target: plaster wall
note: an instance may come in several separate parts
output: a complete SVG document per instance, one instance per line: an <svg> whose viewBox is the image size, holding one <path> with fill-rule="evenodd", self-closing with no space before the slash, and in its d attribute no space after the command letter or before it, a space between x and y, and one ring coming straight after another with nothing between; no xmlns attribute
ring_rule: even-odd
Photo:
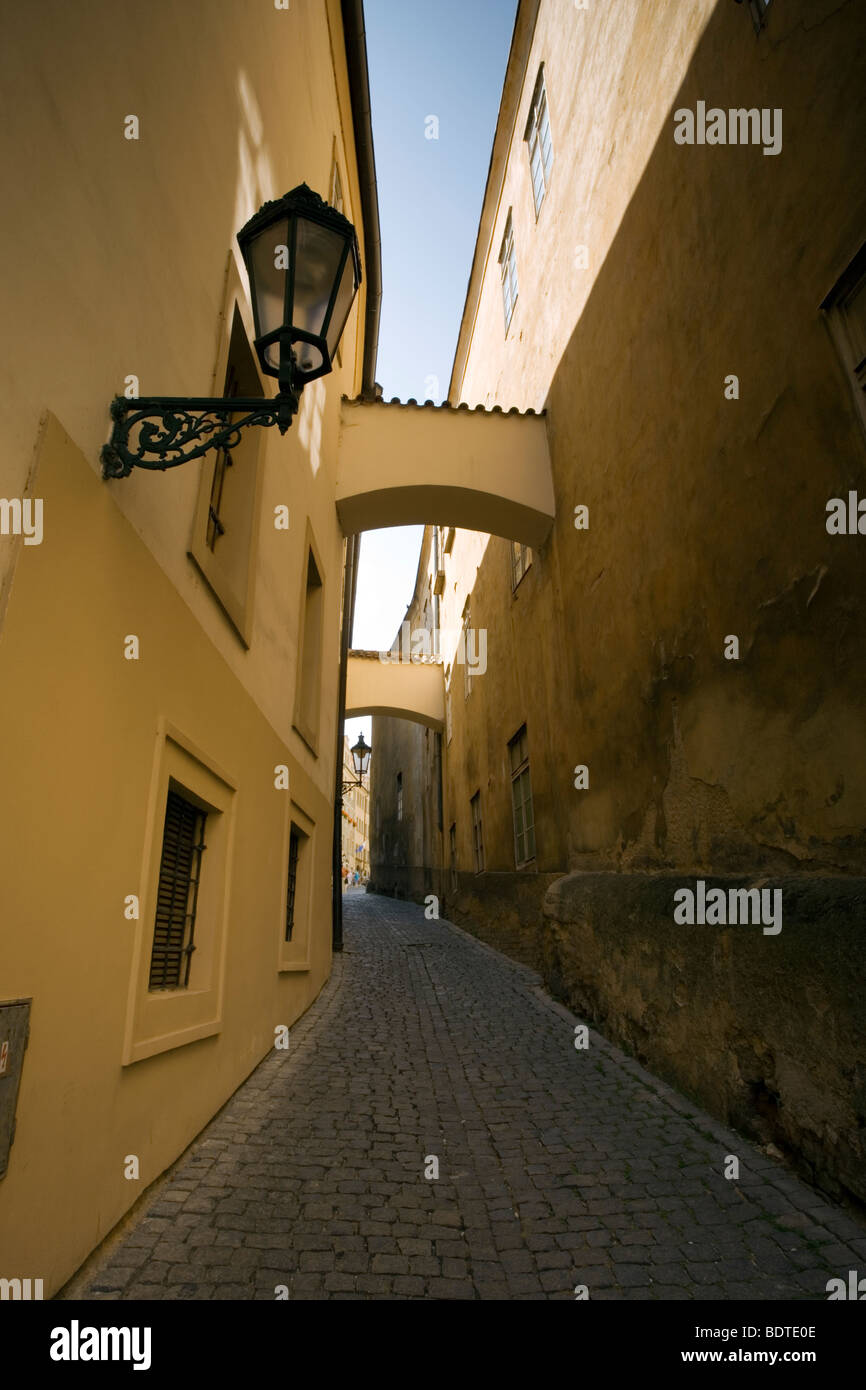
<svg viewBox="0 0 866 1390"><path fill-rule="evenodd" d="M5 175L1 245L6 266L0 358L0 496L42 498L45 536L38 547L0 536L0 687L3 693L4 766L0 834L4 902L0 950L0 999L32 998L30 1045L25 1055L9 1169L0 1186L0 1274L39 1276L53 1293L201 1128L318 994L330 967L330 890L343 537L334 506L340 396L360 390L365 287L350 316L334 376L308 388L289 434L260 431L251 624L245 643L190 555L202 463L104 483L98 453L110 434L109 403L132 373L143 395L223 394L221 372L234 305L250 333L248 291L234 235L260 204L305 180L327 198L336 153L347 214L363 234L340 6L336 0L281 10L249 0L131 0L118 31L116 7L103 0L75 7L49 0L5 13L0 51L0 137ZM193 965L207 960L208 988L141 1002L154 920L154 858L161 840L167 751L176 736L218 798L223 894L208 886ZM313 544L323 584L321 672L317 729L312 741L293 728L307 554ZM290 819L309 835L292 943L284 942ZM128 633L140 640L139 660L123 658ZM142 1041L142 1010L162 1019ZM273 526L279 504L289 506L289 530ZM123 137L129 115L139 118L139 139ZM138 1158L140 1178L123 1176L129 1154ZM289 770L289 790L276 789L275 770ZM140 898L137 919L124 912L129 894ZM182 1018L195 1034L175 1037Z"/></svg>
<svg viewBox="0 0 866 1390"><path fill-rule="evenodd" d="M450 673L444 824L457 823L458 891L446 890L448 915L543 968L555 989L711 1108L767 1139L758 1099L776 1096L774 1139L825 1184L864 1196L863 1039L853 1026L849 968L859 980L865 942L839 880L858 880L866 863L866 747L862 693L866 668L863 536L827 534L827 499L866 494L866 450L860 415L820 305L864 243L866 192L860 155L866 124L863 7L834 1L774 3L759 35L744 5L634 2L578 10L561 0L522 5L500 118L450 399L546 410L556 508L554 528L513 590L507 541L459 530L445 564L442 627L458 624L468 598L473 628L487 631L487 671L464 690L458 667ZM706 966L729 949L727 935L674 926L672 887L665 926L641 885L665 873L684 885L700 875L744 875L749 882L784 885L795 913L804 876L809 907L791 919L796 944L760 934L734 970ZM673 112L698 105L782 111L782 151L767 157L760 146L676 144ZM515 870L508 741L526 724L537 845L535 864ZM536 221L523 130L540 63L544 63L555 156L548 191ZM718 995L711 1028L666 985L660 962L675 939L684 977ZM498 253L511 208L520 291L509 329L504 329ZM481 792L486 871L474 874L470 799ZM811 1045L796 1059L786 1009ZM574 787L577 766L588 768L588 788ZM550 897L556 875L574 891ZM726 659L729 636L738 638L739 659ZM587 507L588 526L575 528L576 507Z"/></svg>

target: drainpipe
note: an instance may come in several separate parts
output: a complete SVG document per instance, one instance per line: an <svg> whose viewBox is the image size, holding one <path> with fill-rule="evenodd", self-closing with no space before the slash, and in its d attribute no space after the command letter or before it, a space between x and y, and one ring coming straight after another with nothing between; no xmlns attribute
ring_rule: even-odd
<svg viewBox="0 0 866 1390"><path fill-rule="evenodd" d="M366 289L362 397L372 400L377 394L375 381L382 291L381 244L363 4L363 0L341 0L341 5L362 211ZM332 950L341 952L343 943L342 924L341 830L343 756L343 727L345 719L348 651L353 627L361 535L347 537L344 578L335 769L334 821L332 849Z"/></svg>

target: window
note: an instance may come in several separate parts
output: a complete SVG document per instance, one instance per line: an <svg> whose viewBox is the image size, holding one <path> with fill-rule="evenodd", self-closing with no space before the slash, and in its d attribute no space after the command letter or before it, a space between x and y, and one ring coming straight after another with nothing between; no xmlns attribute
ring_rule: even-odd
<svg viewBox="0 0 866 1390"><path fill-rule="evenodd" d="M306 571L301 595L302 607L299 625L298 662L296 680L294 727L312 752L316 754L321 704L320 694L322 661L324 594L322 573L308 523Z"/></svg>
<svg viewBox="0 0 866 1390"><path fill-rule="evenodd" d="M217 452L209 502L206 541L208 549L215 551L217 539L225 534L225 525L220 513L225 485L226 470L233 465L231 451L221 447ZM235 363L230 361L227 371L223 395L228 398L239 395L237 371Z"/></svg>
<svg viewBox="0 0 866 1390"><path fill-rule="evenodd" d="M329 205L342 214L344 210L342 183L340 174L339 165L335 156L333 160L329 200Z"/></svg>
<svg viewBox="0 0 866 1390"><path fill-rule="evenodd" d="M290 836L286 909L285 941L289 943L292 939L292 932L294 924L295 904L297 880L298 860L300 844L300 833L296 826L292 823Z"/></svg>
<svg viewBox="0 0 866 1390"><path fill-rule="evenodd" d="M544 64L540 68L524 137L527 142L536 215L538 217L548 187L553 160L553 151L544 75Z"/></svg>
<svg viewBox="0 0 866 1390"><path fill-rule="evenodd" d="M866 430L866 244L864 244L821 307L825 311L829 328L848 378L862 424Z"/></svg>
<svg viewBox="0 0 866 1390"><path fill-rule="evenodd" d="M251 638L263 457L263 437L267 431L250 429L242 431L239 441L231 451L222 448L209 453L203 458L189 553L246 647ZM265 395L237 300L228 309L230 329L215 375L215 387L227 398L242 396L261 398Z"/></svg>
<svg viewBox="0 0 866 1390"><path fill-rule="evenodd" d="M443 828L443 766L442 733L437 731L434 735L434 748L433 773L436 783L437 813L437 829L441 832Z"/></svg>
<svg viewBox="0 0 866 1390"><path fill-rule="evenodd" d="M402 773L398 773L396 778L397 788L397 817L398 821L402 821L403 815L403 788Z"/></svg>
<svg viewBox="0 0 866 1390"><path fill-rule="evenodd" d="M464 608L461 637L461 653L464 670L464 699L468 698L471 692L471 666L470 662L471 650L471 625L470 600L467 598Z"/></svg>
<svg viewBox="0 0 866 1390"><path fill-rule="evenodd" d="M475 872L480 873L484 871L484 853L480 793L480 789L471 799L470 804L472 816L472 829Z"/></svg>
<svg viewBox="0 0 866 1390"><path fill-rule="evenodd" d="M136 925L122 1057L124 1067L221 1031L225 948L232 901L230 872L235 821L235 779L166 718L157 722L157 755L154 763L140 880L140 919Z"/></svg>
<svg viewBox="0 0 866 1390"><path fill-rule="evenodd" d="M511 542L511 583L514 592L532 563L532 550L527 546L518 542Z"/></svg>
<svg viewBox="0 0 866 1390"><path fill-rule="evenodd" d="M456 823L452 823L449 832L450 860L450 870L451 888L453 892L457 892L458 886L457 855L456 834Z"/></svg>
<svg viewBox="0 0 866 1390"><path fill-rule="evenodd" d="M756 31L759 32L765 23L765 16L772 0L747 0L748 7L751 14ZM736 0L736 3L742 3L742 0Z"/></svg>
<svg viewBox="0 0 866 1390"><path fill-rule="evenodd" d="M521 868L535 859L534 815L533 810L526 729L525 724L509 743L511 774L515 856L516 867Z"/></svg>
<svg viewBox="0 0 866 1390"><path fill-rule="evenodd" d="M188 987L192 954L195 949L194 934L206 815L199 807L173 790L168 790L157 893L157 901L148 987L150 991Z"/></svg>
<svg viewBox="0 0 866 1390"><path fill-rule="evenodd" d="M503 301L506 334L509 327L518 295L518 283L511 210L509 211L499 259L501 272Z"/></svg>
<svg viewBox="0 0 866 1390"><path fill-rule="evenodd" d="M312 871L314 863L315 824L297 802L293 799L284 823L282 856L285 872L277 938L278 942L277 967L278 972L301 972L309 970L312 894Z"/></svg>

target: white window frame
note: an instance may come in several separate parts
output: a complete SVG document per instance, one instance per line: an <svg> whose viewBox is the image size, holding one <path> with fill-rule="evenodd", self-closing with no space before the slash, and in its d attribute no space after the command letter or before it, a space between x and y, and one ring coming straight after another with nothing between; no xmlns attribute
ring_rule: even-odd
<svg viewBox="0 0 866 1390"><path fill-rule="evenodd" d="M544 73L544 63L540 67L532 100L524 136L527 146L536 219L538 218L549 187L554 155L550 117Z"/></svg>
<svg viewBox="0 0 866 1390"><path fill-rule="evenodd" d="M509 209L499 257L506 335L510 327L518 297L519 290L513 229L512 209Z"/></svg>

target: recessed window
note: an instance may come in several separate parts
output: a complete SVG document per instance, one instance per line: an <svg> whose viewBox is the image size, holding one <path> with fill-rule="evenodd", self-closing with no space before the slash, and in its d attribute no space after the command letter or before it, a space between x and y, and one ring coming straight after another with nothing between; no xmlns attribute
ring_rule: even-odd
<svg viewBox="0 0 866 1390"><path fill-rule="evenodd" d="M468 698L471 692L472 668L470 663L471 647L471 624L470 601L468 597L464 606L461 637L461 650L464 673L464 699Z"/></svg>
<svg viewBox="0 0 866 1390"><path fill-rule="evenodd" d="M403 816L403 784L402 773L398 773L396 779L396 793L397 815L397 820L402 822Z"/></svg>
<svg viewBox="0 0 866 1390"><path fill-rule="evenodd" d="M329 204L338 212L343 213L344 209L342 183L339 166L335 155L333 160L331 178Z"/></svg>
<svg viewBox="0 0 866 1390"><path fill-rule="evenodd" d="M456 834L456 823L452 823L449 830L450 866L450 870L451 888L453 892L457 892L458 886L457 853Z"/></svg>
<svg viewBox="0 0 866 1390"><path fill-rule="evenodd" d="M246 646L250 642L260 494L262 436L267 432L248 427L231 451L222 448L207 454L203 460L198 499L189 552ZM235 303L222 382L222 395L227 398L240 396L260 398L265 395L237 303Z"/></svg>
<svg viewBox="0 0 866 1390"><path fill-rule="evenodd" d="M472 820L473 854L474 854L475 872L480 873L484 871L485 866L483 832L480 795L480 789L471 799L470 803Z"/></svg>
<svg viewBox="0 0 866 1390"><path fill-rule="evenodd" d="M157 900L148 987L150 991L188 988L192 957L195 947L194 937L202 855L205 848L204 834L206 813L175 790L168 790L157 893Z"/></svg>
<svg viewBox="0 0 866 1390"><path fill-rule="evenodd" d="M766 21L765 17L770 6L771 0L747 0L748 8L751 14L756 31L760 32ZM742 3L742 0L736 0L737 3Z"/></svg>
<svg viewBox="0 0 866 1390"><path fill-rule="evenodd" d="M553 159L553 150L543 64L540 68L524 137L527 143L536 216L538 216L548 188Z"/></svg>
<svg viewBox="0 0 866 1390"><path fill-rule="evenodd" d="M510 549L512 591L516 589L530 566L532 561L532 552L530 547L518 542L511 542Z"/></svg>
<svg viewBox="0 0 866 1390"><path fill-rule="evenodd" d="M299 854L301 843L301 835L297 827L292 823L290 834L286 908L285 941L291 942L295 918L295 908Z"/></svg>
<svg viewBox="0 0 866 1390"><path fill-rule="evenodd" d="M821 306L826 313L828 326L846 372L861 422L866 430L866 245L865 243Z"/></svg>
<svg viewBox="0 0 866 1390"><path fill-rule="evenodd" d="M516 259L511 211L509 211L499 259L502 284L503 305L506 333L509 327L518 295L518 285Z"/></svg>
<svg viewBox="0 0 866 1390"><path fill-rule="evenodd" d="M307 555L303 582L295 698L294 727L315 755L317 751L318 733L320 716L324 601L324 588L322 574L308 528Z"/></svg>
<svg viewBox="0 0 866 1390"><path fill-rule="evenodd" d="M512 795L515 859L516 867L520 868L535 860L535 845L534 816L530 776L527 734L525 724L509 743Z"/></svg>
<svg viewBox="0 0 866 1390"><path fill-rule="evenodd" d="M220 448L216 453L214 472L209 502L206 541L208 549L215 550L217 541L225 532L224 518L220 515L225 487L226 470L232 466L232 455L228 449ZM225 398L239 395L237 372L235 363L230 361L227 372L224 389Z"/></svg>

